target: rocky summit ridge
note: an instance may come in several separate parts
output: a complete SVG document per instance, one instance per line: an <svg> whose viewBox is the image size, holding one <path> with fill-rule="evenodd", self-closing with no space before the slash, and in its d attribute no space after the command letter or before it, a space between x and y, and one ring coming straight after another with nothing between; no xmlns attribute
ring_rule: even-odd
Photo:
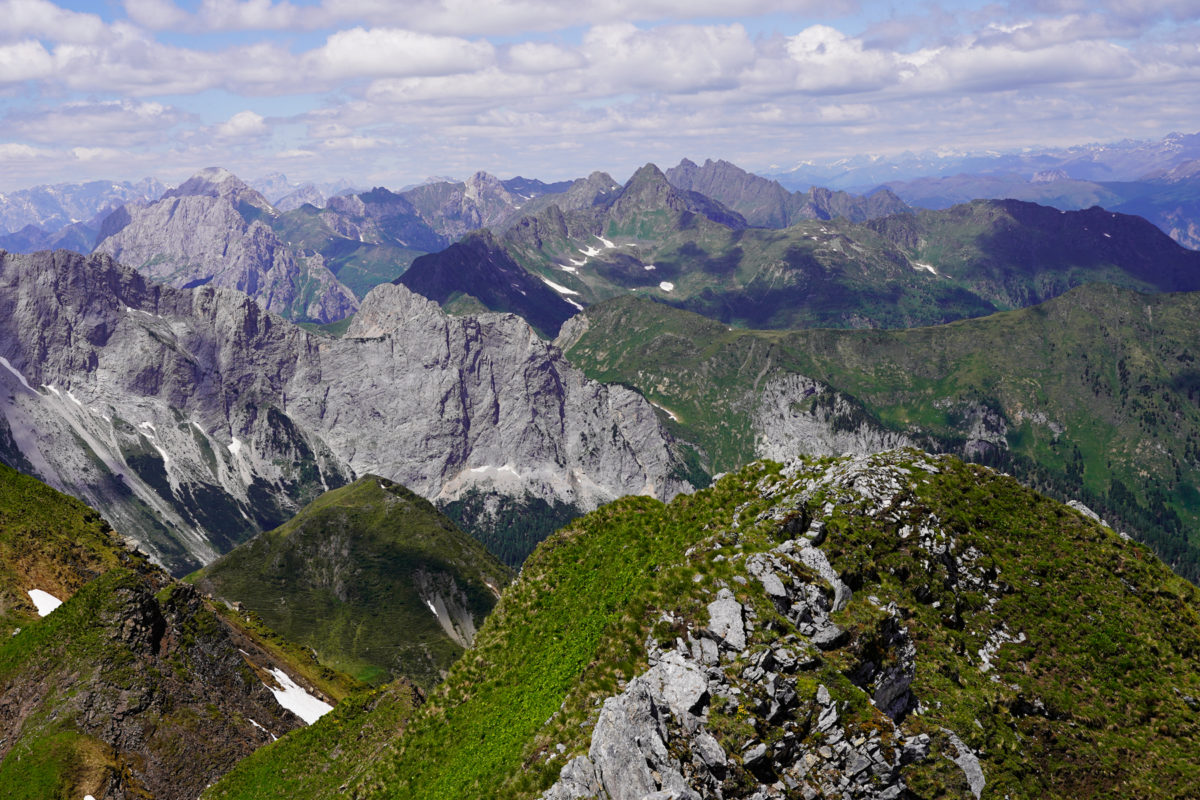
<svg viewBox="0 0 1200 800"><path fill-rule="evenodd" d="M562 501L584 511L623 494L650 494L667 499L685 488L670 441L648 402L633 390L589 381L515 315L448 318L432 303L397 286L382 286L366 298L348 338L315 336L265 311L242 294L211 287L183 291L159 285L101 255L85 257L61 251L24 256L0 254L0 381L5 388L0 446L5 460L90 503L169 566L186 572L261 530L279 525L318 494L369 472L403 484L426 497L446 502L469 489Z"/></svg>
<svg viewBox="0 0 1200 800"><path fill-rule="evenodd" d="M1139 546L1091 518L983 467L907 449L865 456L754 463L666 506L644 498L625 498L574 522L538 547L464 655L393 742L364 749L344 735L344 753L332 759L294 739L286 750L287 763L354 763L354 777L338 784L345 797L498 797L555 800L898 798L1192 797L1200 774L1193 755L1199 741L1200 594ZM213 799L328 796L317 774L281 776L283 753L264 750L252 755L204 796ZM313 729L359 730L366 718L336 711Z"/></svg>

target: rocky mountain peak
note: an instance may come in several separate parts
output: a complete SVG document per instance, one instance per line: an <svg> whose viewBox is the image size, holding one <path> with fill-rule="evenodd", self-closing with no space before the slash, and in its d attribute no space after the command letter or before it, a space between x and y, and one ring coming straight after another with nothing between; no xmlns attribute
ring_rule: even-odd
<svg viewBox="0 0 1200 800"><path fill-rule="evenodd" d="M236 208L250 207L264 213L274 214L275 210L264 196L225 168L215 166L202 169L182 184L174 189L164 193L163 198L203 197L220 198L228 201Z"/></svg>

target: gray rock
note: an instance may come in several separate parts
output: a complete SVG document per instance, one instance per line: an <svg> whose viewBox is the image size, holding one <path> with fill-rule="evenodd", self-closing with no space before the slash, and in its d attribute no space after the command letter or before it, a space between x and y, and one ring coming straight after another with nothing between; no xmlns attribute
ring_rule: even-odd
<svg viewBox="0 0 1200 800"><path fill-rule="evenodd" d="M941 729L957 752L955 756L947 755L962 771L967 780L970 789L976 798L980 797L986 782L981 763L975 753L952 731L943 728Z"/></svg>
<svg viewBox="0 0 1200 800"><path fill-rule="evenodd" d="M314 336L268 313L239 293L209 287L184 291L158 286L103 256L84 257L59 251L28 256L0 254L0 353L12 369L0 368L0 413L28 467L48 483L97 507L111 523L175 569L186 572L262 528L278 525L319 493L370 472L401 483L432 500L449 502L470 491L557 501L586 511L625 494L649 494L665 500L690 487L672 476L675 464L670 442L651 405L633 390L591 382L514 315L449 318L436 305L398 286L380 286L366 298L349 336L339 339Z"/></svg>
<svg viewBox="0 0 1200 800"><path fill-rule="evenodd" d="M731 649L739 651L746 647L746 638L742 615L743 610L741 604L736 601L732 592L727 588L723 588L718 593L717 599L707 606L710 621L709 629Z"/></svg>
<svg viewBox="0 0 1200 800"><path fill-rule="evenodd" d="M759 396L752 422L756 436L755 457L785 461L804 455L824 455L865 454L913 445L905 435L882 429L864 420L853 426L846 425L846 421L862 419L860 407L851 399L816 380L798 374L785 374L768 381ZM817 397L826 402L813 402Z"/></svg>
<svg viewBox="0 0 1200 800"><path fill-rule="evenodd" d="M714 737L706 732L701 732L693 741L692 750L708 767L724 767L728 761L723 749Z"/></svg>
<svg viewBox="0 0 1200 800"><path fill-rule="evenodd" d="M542 795L543 800L580 800L597 797L600 790L594 767L589 759L585 756L578 756L567 763L560 772L558 780L553 786Z"/></svg>
<svg viewBox="0 0 1200 800"><path fill-rule="evenodd" d="M223 169L205 169L181 186L151 204L125 206L107 219L95 252L108 254L153 279L177 288L202 285L235 289L250 295L267 310L289 317L329 322L341 319L357 310L358 300L327 268L321 255L303 255L290 249L260 217L269 217L276 213L265 198Z"/></svg>

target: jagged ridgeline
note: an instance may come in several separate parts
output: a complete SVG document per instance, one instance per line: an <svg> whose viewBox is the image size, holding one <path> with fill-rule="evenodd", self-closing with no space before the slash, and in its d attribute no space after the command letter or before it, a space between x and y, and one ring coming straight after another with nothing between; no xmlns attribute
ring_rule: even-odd
<svg viewBox="0 0 1200 800"><path fill-rule="evenodd" d="M459 509L459 519L498 529L508 524L489 515L517 511L527 497L558 513L579 514L627 493L648 493L666 499L689 487L673 442L644 398L626 387L594 384L515 315L449 318L433 302L389 283L371 291L342 338L310 333L266 311L242 293L208 286L187 290L160 286L105 256L84 257L60 251L23 256L0 253L0 460L94 505L114 525L178 575L188 574L261 531L278 527L322 493L368 474L382 475L441 505L483 495L483 507Z"/></svg>
<svg viewBox="0 0 1200 800"><path fill-rule="evenodd" d="M718 323L659 304L631 298L596 305L572 322L559 341L569 358L593 379L630 384L668 412L671 432L703 450L713 471L734 469L756 457L785 459L801 453L827 454L861 452L914 443L992 464L1059 498L1081 501L1112 523L1151 544L1165 561L1190 580L1200 580L1200 341L1200 293L1149 294L1090 284L1033 308L942 326L900 331L732 331Z"/></svg>
<svg viewBox="0 0 1200 800"><path fill-rule="evenodd" d="M1183 248L1145 220L1096 208L1071 212L1016 201L983 199L945 210L908 212L898 199L883 192L865 199L815 190L812 196L790 195L776 183L753 177L725 163L699 167L684 164L665 174L651 163L638 170L624 186L598 181L572 188L577 194L590 187L590 203L579 196L546 195L525 209L526 215L500 232L476 231L446 250L419 258L397 281L456 312L484 308L516 312L550 335L582 306L635 292L734 326L776 329L805 327L898 328L937 324L1033 305L1083 283L1106 282L1147 291L1200 290L1200 254Z"/></svg>
<svg viewBox="0 0 1200 800"><path fill-rule="evenodd" d="M276 698L293 683L290 694L298 698L303 685L334 702L366 687L317 664L306 651L285 642L253 622L206 603L194 589L179 584L137 552L129 550L95 511L27 476L0 465L0 710L0 796L8 800L97 797L118 800L147 797L189 800L256 748L304 724ZM406 714L416 699L410 684L396 683L388 707Z"/></svg>
<svg viewBox="0 0 1200 800"><path fill-rule="evenodd" d="M322 662L374 685L403 675L429 688L474 639L477 630L513 574L479 543L460 531L430 503L400 485L375 476L365 476L349 486L323 494L282 527L257 536L188 579L204 591L254 611L271 628L288 639L314 648Z"/></svg>
<svg viewBox="0 0 1200 800"><path fill-rule="evenodd" d="M1195 587L1174 575L1144 547L988 468L902 449L868 457L753 464L667 506L648 498L626 498L583 517L539 546L466 653L393 741L382 742L369 712L352 705L254 754L202 796L209 798L399 797L414 798L872 797L1193 797L1200 775L1194 756L1200 746L1200 595Z"/></svg>

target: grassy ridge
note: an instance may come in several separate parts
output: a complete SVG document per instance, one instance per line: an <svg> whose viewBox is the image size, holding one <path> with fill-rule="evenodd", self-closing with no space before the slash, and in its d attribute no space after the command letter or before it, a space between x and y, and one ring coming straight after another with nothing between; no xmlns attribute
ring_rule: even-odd
<svg viewBox="0 0 1200 800"><path fill-rule="evenodd" d="M237 601L285 638L315 649L322 663L375 685L403 675L429 687L463 650L444 631L417 588L421 575L451 577L461 590L472 616L481 621L495 602L495 595L511 578L511 571L491 556L481 544L461 532L428 502L398 484L368 475L351 485L323 494L283 526L254 538L188 579L207 591L231 602Z"/></svg>
<svg viewBox="0 0 1200 800"><path fill-rule="evenodd" d="M701 445L717 472L754 457L753 413L759 390L772 375L793 372L820 380L860 401L866 413L889 427L952 450L965 443L967 413L973 408L992 408L1006 419L1008 451L996 463L1061 496L1077 497L1147 537L1162 557L1191 579L1200 579L1200 372L1199 294L1146 295L1096 284L1032 308L942 326L899 331L742 331L657 304L625 298L588 309L588 329L566 352L592 379L629 383L680 418L671 424L678 436Z"/></svg>
<svg viewBox="0 0 1200 800"><path fill-rule="evenodd" d="M587 750L599 702L645 668L646 636L670 642L680 618L706 623L705 606L720 585L732 586L740 602L757 610L763 646L789 629L758 582L737 583L742 558L788 538L775 506L827 520L826 550L837 572L854 588L854 599L834 620L851 634L848 644L823 655L814 671L797 676L797 691L809 698L822 683L838 698L850 735L892 728L848 678L872 647L888 602L894 602L917 646L917 675L912 688L923 710L904 719L894 736L928 733L945 749L941 728L953 729L981 756L990 794L1013 797L1188 797L1200 775L1193 757L1200 735L1192 705L1200 692L1200 592L1165 569L1149 552L1007 478L951 459L938 459L936 473L926 473L914 453L891 458L903 486L888 513L872 512L860 495L805 489L836 463L828 458L787 474L776 465L753 465L667 507L645 498L626 498L583 518L539 546L469 652L390 746L368 752L352 727L369 718L342 718L344 757L355 769L341 793L354 797L457 798L534 798L554 780L564 760ZM204 796L208 798L252 798L260 787L278 797L313 798L304 780L277 776L294 760L326 761L325 752L275 747L261 752ZM905 780L920 796L957 796L962 776L946 758L936 756L906 767ZM932 522L940 528L955 560L984 577L975 589L897 529ZM712 713L708 725L728 752L739 752L748 735L773 735L745 711ZM985 672L976 654L1001 625L1022 641L1003 645ZM332 736L335 717L314 726L309 736ZM739 674L748 663L739 657L727 669Z"/></svg>

